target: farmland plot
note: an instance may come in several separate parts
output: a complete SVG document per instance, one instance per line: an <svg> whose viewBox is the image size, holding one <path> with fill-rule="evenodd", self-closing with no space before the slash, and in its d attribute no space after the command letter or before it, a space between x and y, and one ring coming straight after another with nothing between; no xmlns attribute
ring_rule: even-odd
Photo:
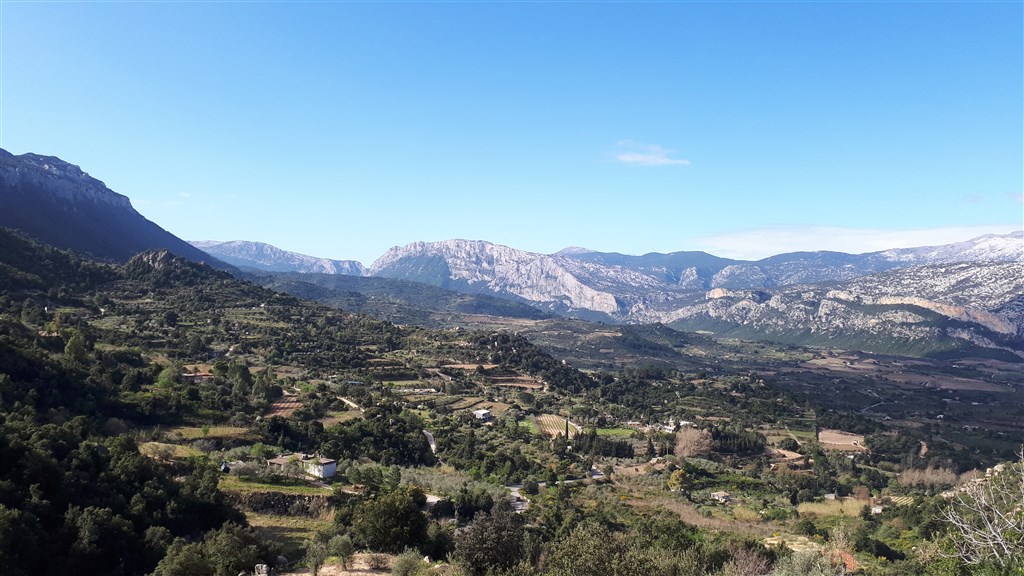
<svg viewBox="0 0 1024 576"><path fill-rule="evenodd" d="M551 436L555 436L559 434L565 434L566 422L565 418L555 415L544 414L538 416L534 419L539 430L544 434ZM570 422L569 425L569 438L583 431L580 427Z"/></svg>

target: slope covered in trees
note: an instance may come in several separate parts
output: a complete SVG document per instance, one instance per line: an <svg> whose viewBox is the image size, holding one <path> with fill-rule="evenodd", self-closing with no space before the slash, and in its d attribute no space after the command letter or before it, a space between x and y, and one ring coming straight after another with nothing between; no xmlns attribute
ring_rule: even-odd
<svg viewBox="0 0 1024 576"><path fill-rule="evenodd" d="M1019 566L987 553L972 528L991 510L976 507L988 495L940 496L957 485L976 486L971 469L1011 458L1022 438L1011 420L1018 385L1010 372L959 366L954 378L928 372L943 387L969 383L969 388L886 386L864 375L827 379L807 367L838 360L821 351L719 342L655 326L615 332L602 325L562 343L565 350L589 339L620 338L622 349L651 353L657 362L611 363L584 371L540 348L524 333L401 326L295 299L163 252L145 252L120 265L98 263L0 230L0 455L8 465L0 469L0 561L10 574L63 574L85 564L104 574L235 574L284 555L311 568L387 552L397 574L426 573L423 557L452 561L467 574L753 574L832 573L961 575L982 570L1011 575ZM334 460L338 474L325 484L310 478L297 459L300 452ZM872 411L902 398L914 401L897 423ZM837 447L818 437L822 429L841 429L851 444ZM991 487L1015 487L1017 466ZM944 419L910 411L942 407ZM685 353L688 362L675 365L663 359ZM899 371L930 370L900 361ZM996 423L988 430L971 430L977 421ZM282 467L267 463L284 453Z"/></svg>

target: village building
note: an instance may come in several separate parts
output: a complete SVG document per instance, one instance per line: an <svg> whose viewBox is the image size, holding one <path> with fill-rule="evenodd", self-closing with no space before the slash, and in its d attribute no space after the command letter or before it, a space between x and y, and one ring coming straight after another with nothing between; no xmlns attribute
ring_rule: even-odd
<svg viewBox="0 0 1024 576"><path fill-rule="evenodd" d="M290 463L295 462L307 474L320 479L328 479L334 477L336 473L337 464L335 460L326 458L316 454L283 454L275 458L268 460L268 465L284 470Z"/></svg>
<svg viewBox="0 0 1024 576"><path fill-rule="evenodd" d="M492 420L492 415L490 411L486 409L473 410L473 414L476 419L485 422Z"/></svg>
<svg viewBox="0 0 1024 576"><path fill-rule="evenodd" d="M710 493L710 497L722 503L727 503L732 500L732 496L729 492L725 491L721 491L717 492Z"/></svg>

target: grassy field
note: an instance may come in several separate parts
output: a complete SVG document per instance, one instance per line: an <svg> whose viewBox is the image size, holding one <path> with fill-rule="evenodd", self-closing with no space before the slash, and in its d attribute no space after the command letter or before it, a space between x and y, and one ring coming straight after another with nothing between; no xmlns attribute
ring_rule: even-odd
<svg viewBox="0 0 1024 576"><path fill-rule="evenodd" d="M387 380L383 383L389 386L399 388L424 388L429 387L425 381L416 379L418 380Z"/></svg>
<svg viewBox="0 0 1024 576"><path fill-rule="evenodd" d="M452 410L459 410L471 408L484 401L484 398L478 397L468 397L460 400L451 405Z"/></svg>
<svg viewBox="0 0 1024 576"><path fill-rule="evenodd" d="M356 419L362 418L363 414L357 410L354 409L341 412L328 412L324 418L320 419L320 422L326 427Z"/></svg>
<svg viewBox="0 0 1024 576"><path fill-rule="evenodd" d="M482 402L474 407L474 409L486 409L491 411L494 416L499 416L507 411L511 408L510 404L499 402Z"/></svg>
<svg viewBox="0 0 1024 576"><path fill-rule="evenodd" d="M634 434L635 430L628 428L597 428L597 436L620 438L630 438Z"/></svg>
<svg viewBox="0 0 1024 576"><path fill-rule="evenodd" d="M311 495L328 495L332 493L331 488L323 488L306 484L272 484L244 481L236 476L222 475L219 484L219 488L226 492L277 492L290 494Z"/></svg>
<svg viewBox="0 0 1024 576"><path fill-rule="evenodd" d="M532 434L539 435L540 431L535 422L531 419L526 419L518 421L518 426L528 429Z"/></svg>
<svg viewBox="0 0 1024 576"><path fill-rule="evenodd" d="M835 516L857 517L866 503L861 501L850 499L839 500L820 502L807 502L798 504L798 511L801 517L806 516L824 517Z"/></svg>
<svg viewBox="0 0 1024 576"><path fill-rule="evenodd" d="M280 543L283 548L283 553L290 558L295 557L306 541L313 537L316 532L329 529L334 521L329 515L322 518L311 518L299 516L283 516L246 512L246 518L250 525L254 527L260 535L271 541Z"/></svg>
<svg viewBox="0 0 1024 576"><path fill-rule="evenodd" d="M164 434L168 438L178 440L194 440L202 438L230 439L243 438L253 435L248 429L239 427L223 426L195 427L182 427L169 428Z"/></svg>
<svg viewBox="0 0 1024 576"><path fill-rule="evenodd" d="M153 458L162 459L168 457L174 459L183 459L202 454L197 450L186 446L157 442L147 442L139 446L140 453Z"/></svg>

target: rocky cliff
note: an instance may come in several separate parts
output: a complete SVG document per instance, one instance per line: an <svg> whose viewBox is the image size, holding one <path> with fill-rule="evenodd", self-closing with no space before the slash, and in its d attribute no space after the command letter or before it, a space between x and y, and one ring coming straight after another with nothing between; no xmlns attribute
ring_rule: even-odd
<svg viewBox="0 0 1024 576"><path fill-rule="evenodd" d="M93 178L76 166L58 158L33 154L15 155L0 149L0 226L16 229L28 236L57 247L75 250L106 260L124 262L137 253L152 249L164 249L182 257L226 268L222 263L178 238L144 217L133 208L128 198L107 188L102 181Z"/></svg>
<svg viewBox="0 0 1024 576"><path fill-rule="evenodd" d="M594 286L586 285L566 267L571 264L564 257L536 254L482 241L451 240L443 242L429 243L419 242L391 249L373 263L369 271L376 276L411 280L469 292L489 292L501 295L513 296L555 309L580 310L616 315L622 312L614 294Z"/></svg>

